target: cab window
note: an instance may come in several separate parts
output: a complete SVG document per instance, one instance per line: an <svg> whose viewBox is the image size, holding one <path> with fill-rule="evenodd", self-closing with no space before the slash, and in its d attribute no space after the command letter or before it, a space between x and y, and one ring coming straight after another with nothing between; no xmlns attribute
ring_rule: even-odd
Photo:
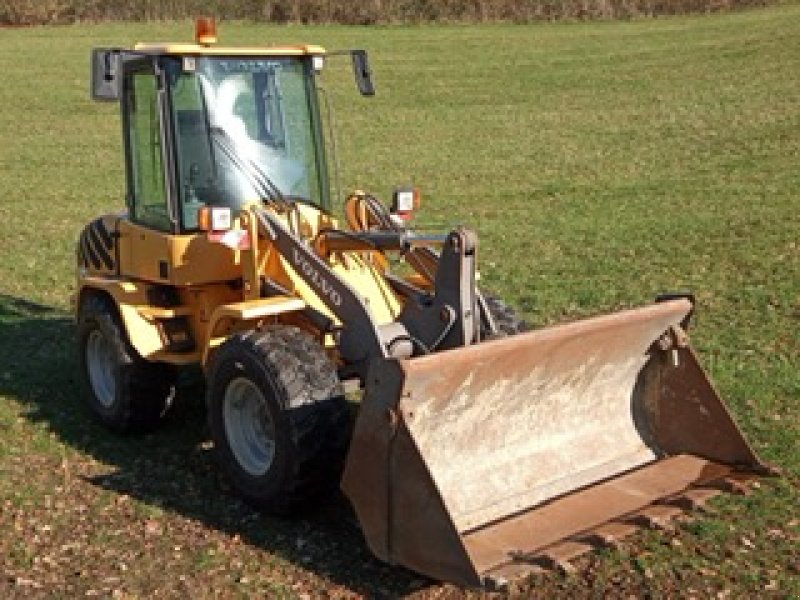
<svg viewBox="0 0 800 600"><path fill-rule="evenodd" d="M156 77L150 72L132 73L128 90L128 132L132 190L131 188L132 218L137 222L159 230L169 231L171 227L165 182L165 174L163 158Z"/></svg>
<svg viewBox="0 0 800 600"><path fill-rule="evenodd" d="M191 70L184 70L181 62L171 62L168 71L176 144L176 187L181 199L181 231L196 231L198 210L204 206L225 206L237 212L249 202L280 196L324 206L329 202L325 186L323 149L317 134L316 109L312 73L308 58L288 57L251 58L202 57L190 61Z"/></svg>

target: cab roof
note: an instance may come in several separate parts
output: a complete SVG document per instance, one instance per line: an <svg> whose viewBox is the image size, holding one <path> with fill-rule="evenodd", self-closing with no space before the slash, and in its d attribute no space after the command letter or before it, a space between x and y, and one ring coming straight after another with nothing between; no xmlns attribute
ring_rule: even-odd
<svg viewBox="0 0 800 600"><path fill-rule="evenodd" d="M180 56L191 55L230 56L259 56L268 57L325 55L326 51L323 47L315 45L258 46L242 47L229 47L213 45L204 45L189 43L137 43L134 49L140 52L151 54L163 54Z"/></svg>

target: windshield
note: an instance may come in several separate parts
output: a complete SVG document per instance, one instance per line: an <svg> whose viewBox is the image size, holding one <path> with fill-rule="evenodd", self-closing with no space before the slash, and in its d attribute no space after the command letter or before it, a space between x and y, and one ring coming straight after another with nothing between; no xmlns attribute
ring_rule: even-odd
<svg viewBox="0 0 800 600"><path fill-rule="evenodd" d="M182 202L183 229L197 228L197 210L204 205L227 206L237 210L249 201L280 196L299 199L323 206L327 204L321 144L315 133L316 106L309 62L296 57L276 58L244 58L199 57L184 59L179 73L170 78L177 142L177 166Z"/></svg>

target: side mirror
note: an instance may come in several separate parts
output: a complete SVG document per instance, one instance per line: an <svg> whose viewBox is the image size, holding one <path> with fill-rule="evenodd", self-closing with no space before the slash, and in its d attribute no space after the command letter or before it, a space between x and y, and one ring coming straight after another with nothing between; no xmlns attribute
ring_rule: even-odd
<svg viewBox="0 0 800 600"><path fill-rule="evenodd" d="M122 70L121 49L95 48L92 50L91 67L91 95L93 100L100 101L117 101L120 96Z"/></svg>
<svg viewBox="0 0 800 600"><path fill-rule="evenodd" d="M352 50L351 54L356 83L362 96L374 96L375 90L371 77L372 73L369 64L367 52L364 50Z"/></svg>

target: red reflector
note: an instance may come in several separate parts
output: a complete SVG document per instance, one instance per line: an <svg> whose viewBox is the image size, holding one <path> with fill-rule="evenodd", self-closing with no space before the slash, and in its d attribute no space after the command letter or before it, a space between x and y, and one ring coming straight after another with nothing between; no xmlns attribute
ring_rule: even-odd
<svg viewBox="0 0 800 600"><path fill-rule="evenodd" d="M228 247L234 250L246 250L250 249L251 245L249 233L244 230L230 230L226 231L211 231L207 234L209 241L219 243Z"/></svg>

